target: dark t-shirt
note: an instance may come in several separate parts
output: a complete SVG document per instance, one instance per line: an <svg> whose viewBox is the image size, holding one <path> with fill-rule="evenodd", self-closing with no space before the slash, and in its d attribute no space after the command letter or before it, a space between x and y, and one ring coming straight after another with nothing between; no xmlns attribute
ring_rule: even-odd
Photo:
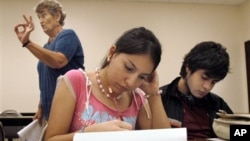
<svg viewBox="0 0 250 141"><path fill-rule="evenodd" d="M54 51L62 53L66 56L68 60L68 64L62 68L58 69L51 68L45 64L43 62L39 61L37 66L39 77L40 98L42 106L43 112L44 117L45 115L45 119L48 119L50 111L51 105L55 90L58 76L65 74L68 71L72 69L76 69L80 68L84 69L84 54L83 49L81 43L76 34L73 30L69 29L63 29L65 30L61 31L51 43L45 43L44 48Z"/></svg>
<svg viewBox="0 0 250 141"><path fill-rule="evenodd" d="M209 138L211 137L213 133L211 125L211 120L210 122L209 116L206 110L201 107L194 106L190 106L188 103L184 102L183 103L184 109L182 126L187 128L188 137L189 141L190 139L199 138Z"/></svg>

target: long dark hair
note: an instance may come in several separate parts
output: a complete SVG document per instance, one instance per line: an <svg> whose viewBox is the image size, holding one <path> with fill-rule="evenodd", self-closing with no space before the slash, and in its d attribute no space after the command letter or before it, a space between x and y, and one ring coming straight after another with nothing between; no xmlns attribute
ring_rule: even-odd
<svg viewBox="0 0 250 141"><path fill-rule="evenodd" d="M149 30L144 27L137 27L139 28L134 28L127 31L119 38L118 39L116 43L115 42L116 49L114 53L136 54L150 54L151 57L154 64L154 66L153 70L155 70L159 64L160 63L162 51L160 42L159 41L152 31ZM107 57L109 56L106 56L103 61L101 67L101 68L105 68L109 63L107 60Z"/></svg>

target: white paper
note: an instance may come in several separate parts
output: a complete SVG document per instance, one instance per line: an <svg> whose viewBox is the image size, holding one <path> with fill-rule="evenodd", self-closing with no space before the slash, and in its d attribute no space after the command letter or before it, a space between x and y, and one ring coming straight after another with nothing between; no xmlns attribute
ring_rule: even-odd
<svg viewBox="0 0 250 141"><path fill-rule="evenodd" d="M123 131L103 132L92 132L80 133L76 133L74 136L73 141L101 141L105 140L112 141L187 141L187 132L186 128L171 128L167 129L161 129L141 130Z"/></svg>
<svg viewBox="0 0 250 141"><path fill-rule="evenodd" d="M207 141L226 141L226 140L218 138L208 138Z"/></svg>
<svg viewBox="0 0 250 141"><path fill-rule="evenodd" d="M35 120L34 120L29 124L22 129L17 133L20 139L20 141L39 141L40 137L43 133L44 132L43 129L44 129L46 124L44 120L42 125L39 124L39 123L37 119Z"/></svg>

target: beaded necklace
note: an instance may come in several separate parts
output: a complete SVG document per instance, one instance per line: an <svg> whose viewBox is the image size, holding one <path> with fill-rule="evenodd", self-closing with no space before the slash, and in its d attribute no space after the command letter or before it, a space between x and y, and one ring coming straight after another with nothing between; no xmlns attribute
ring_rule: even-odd
<svg viewBox="0 0 250 141"><path fill-rule="evenodd" d="M119 95L115 97L113 94L113 92L110 86L108 88L108 93L106 92L100 78L100 73L99 69L96 69L95 73L96 75L97 82L101 91L104 95L106 95L107 98L111 98L114 99L112 98L119 99L121 98L121 95Z"/></svg>
<svg viewBox="0 0 250 141"><path fill-rule="evenodd" d="M99 69L96 69L95 73L96 75L97 82L101 91L105 96L106 94L106 97L111 99L113 103L117 110L118 116L119 114L119 119L123 121L123 119L120 108L119 107L117 100L121 98L121 95L115 96L114 97L113 92L110 86L108 88L109 93L106 93L106 92L101 81L100 77L100 73Z"/></svg>

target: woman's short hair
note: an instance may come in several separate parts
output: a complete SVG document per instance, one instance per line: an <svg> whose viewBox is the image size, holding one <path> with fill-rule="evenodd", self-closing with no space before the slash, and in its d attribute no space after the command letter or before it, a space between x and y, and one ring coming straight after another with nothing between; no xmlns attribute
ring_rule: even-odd
<svg viewBox="0 0 250 141"><path fill-rule="evenodd" d="M49 13L53 16L57 15L55 14L60 14L61 16L60 20L59 21L60 25L64 25L64 21L66 17L66 14L64 10L63 12L63 8L61 4L62 3L60 3L56 0L41 0L35 8L36 13L40 13L44 12L45 9L48 10Z"/></svg>

